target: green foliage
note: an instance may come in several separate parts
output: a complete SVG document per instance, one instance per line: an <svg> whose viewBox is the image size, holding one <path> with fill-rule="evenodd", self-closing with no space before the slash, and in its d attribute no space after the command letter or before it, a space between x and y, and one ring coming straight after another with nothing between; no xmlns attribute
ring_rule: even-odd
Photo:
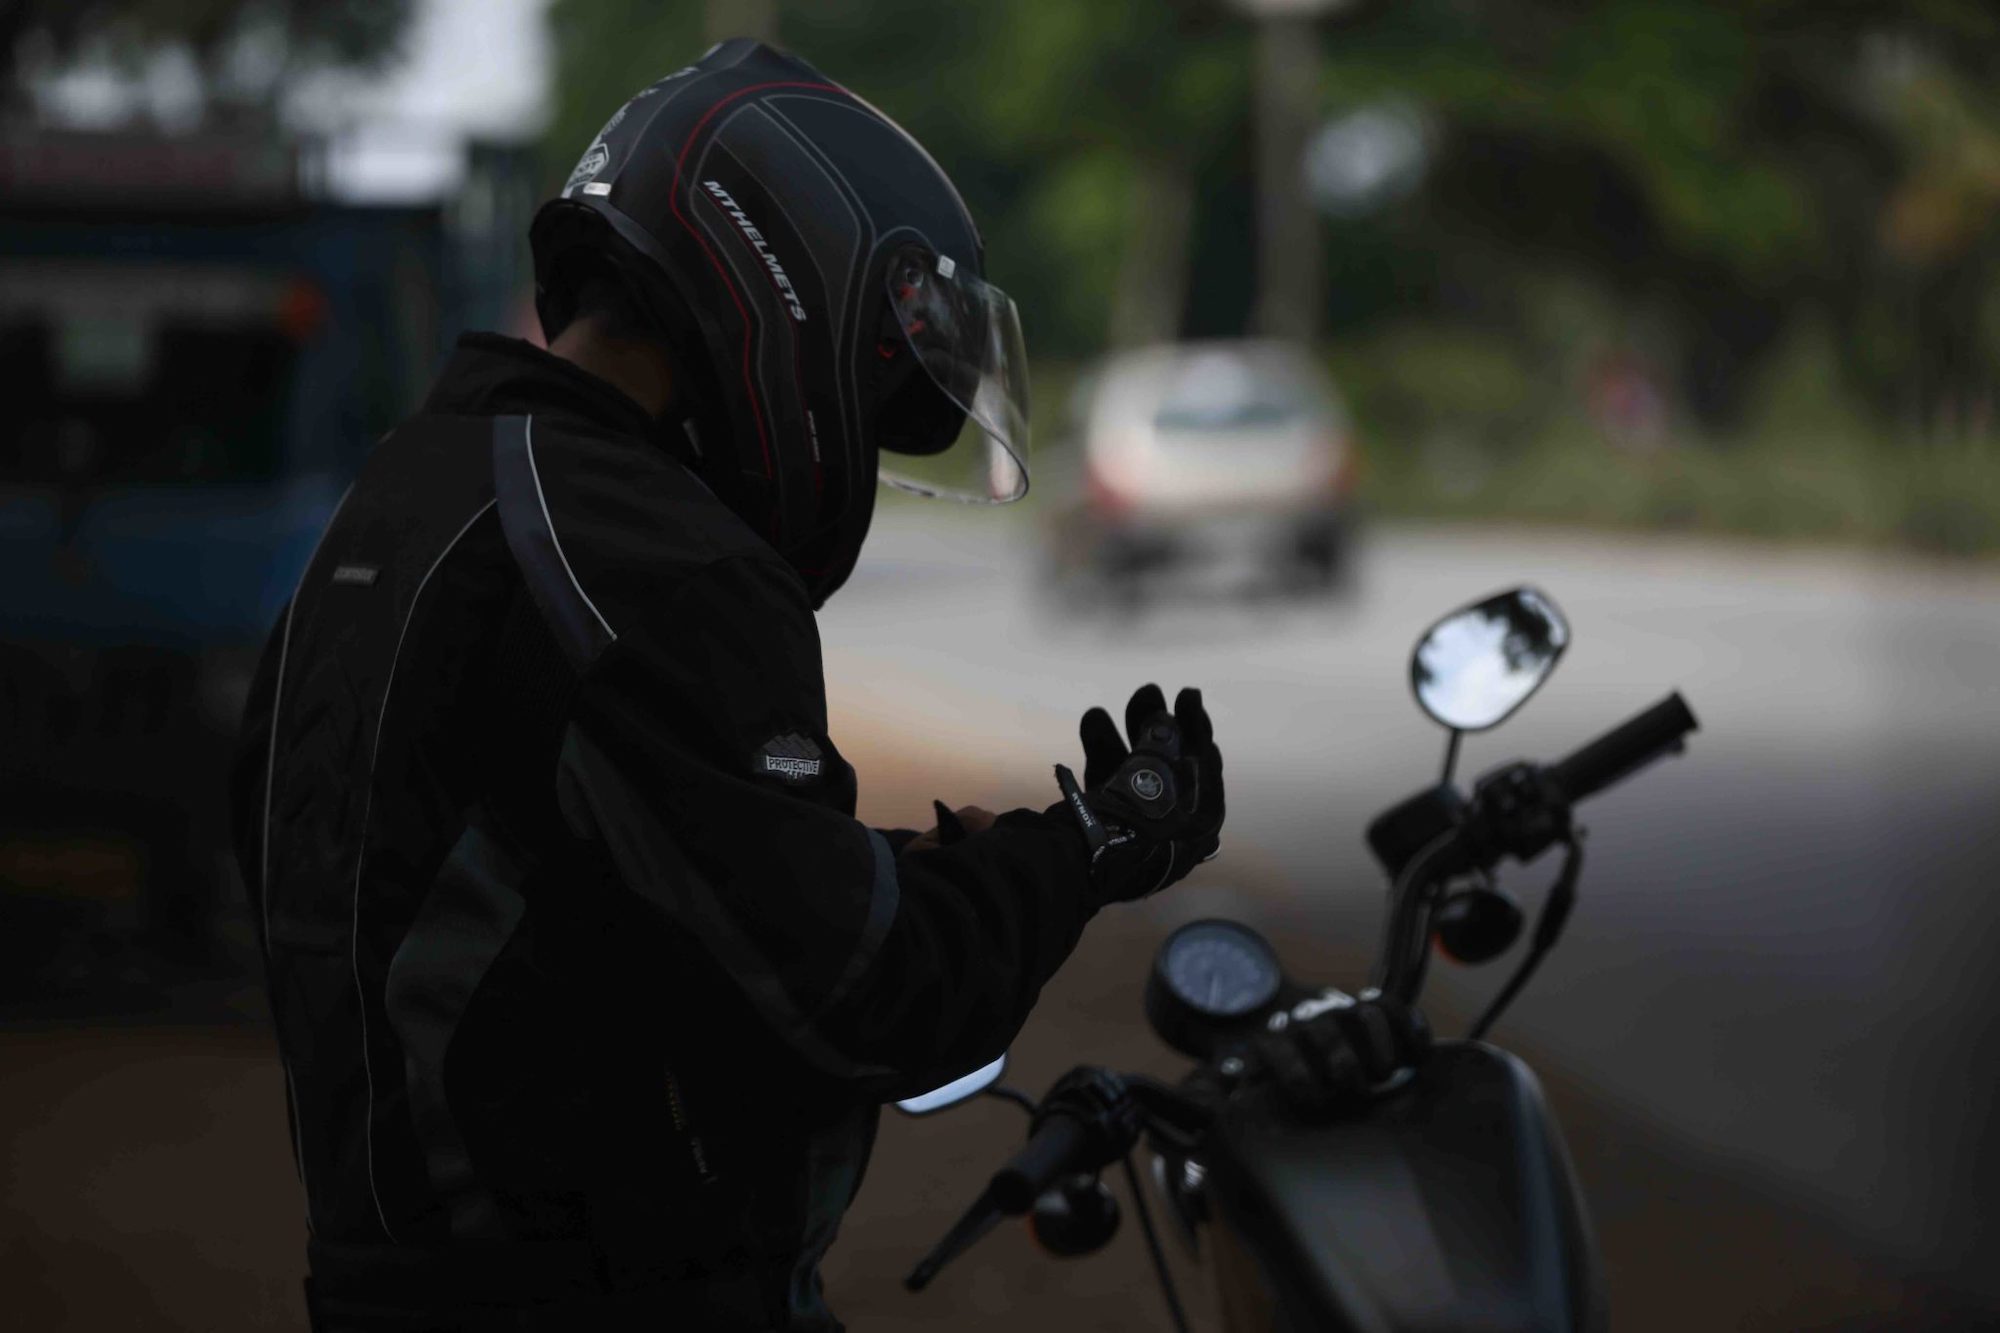
<svg viewBox="0 0 2000 1333"><path fill-rule="evenodd" d="M1368 505L1385 514L1732 535L1757 538L1904 547L1947 557L2000 555L2000 440L1892 451L1846 439L1802 436L1760 439L1725 452L1688 448L1638 455L1616 452L1585 428L1573 427L1538 438L1531 450L1468 476L1446 473L1467 466L1462 456L1436 450L1414 468L1406 456L1380 462L1370 454Z"/></svg>
<svg viewBox="0 0 2000 1333"><path fill-rule="evenodd" d="M1419 99L1450 126L1590 146L1631 173L1645 190L1672 243L1767 265L1779 263L1813 238L1810 192L1795 165L1745 133L1744 123L1768 51L1735 8L1681 0L1606 0L1590 5L1514 4L1479 8L1419 0L1390 8L1378 21L1329 42L1326 83L1334 98L1358 102L1391 96Z"/></svg>
<svg viewBox="0 0 2000 1333"><path fill-rule="evenodd" d="M1520 444L1555 411L1562 385L1537 371L1521 341L1496 337L1463 327L1443 328L1412 322L1394 326L1361 342L1341 344L1328 358L1334 375L1357 418L1375 438L1406 443L1445 432L1473 432L1483 450L1507 452Z"/></svg>
<svg viewBox="0 0 2000 1333"><path fill-rule="evenodd" d="M961 188L988 238L989 269L1020 304L1030 343L1042 352L1079 352L1100 344L1130 205L1131 164L1138 155L1213 152L1219 135L1239 121L1228 109L1247 99L1246 35L1241 22L1215 4L1013 0L1006 4L942 5L922 0L782 0L774 7L781 43L843 82L917 133ZM603 120L632 92L698 55L710 42L701 6L662 6L640 0L554 0L549 17L556 53L555 114L546 139L546 180L559 181Z"/></svg>
<svg viewBox="0 0 2000 1333"><path fill-rule="evenodd" d="M551 190L558 187L606 119L634 93L697 57L706 46L701 7L688 4L661 4L645 0L553 0L546 15L554 54L552 116L543 138L544 180Z"/></svg>
<svg viewBox="0 0 2000 1333"><path fill-rule="evenodd" d="M1321 21L1322 105L1330 114L1387 101L1417 108L1430 128L1431 169L1420 191L1370 217L1328 224L1326 323L1339 337L1331 356L1365 420L1401 450L1381 460L1390 493L1451 495L1450 505L1655 523L1894 536L1960 548L1991 545L1984 501L1963 498L1991 476L1988 446L1917 447L1922 439L1985 437L2000 394L2000 83L2000 8L1981 0L1362 0ZM1081 362L1102 345L1144 165L1178 160L1196 174L1187 327L1211 334L1240 330L1255 289L1251 22L1225 0L1037 0L941 5L932 0L770 0L778 39L909 126L955 178L986 232L991 272L1018 300L1036 358ZM557 92L547 162L553 184L621 100L708 45L708 7L633 0L553 0ZM1640 354L1657 371L1684 446L1643 458L1608 450L1579 419L1591 364L1619 351ZM1425 452L1476 460L1474 482L1435 487L1423 478ZM1797 349L1810 343L1813 383L1800 391ZM1805 447L1805 436L1840 436L1838 451Z"/></svg>
<svg viewBox="0 0 2000 1333"><path fill-rule="evenodd" d="M1947 556L2000 555L2000 435L1990 430L1956 441L1895 440L1891 449L1852 404L1829 389L1836 356L1823 330L1807 327L1783 352L1745 429L1722 441L1696 442L1678 431L1643 447L1610 439L1576 407L1576 395L1551 390L1516 343L1412 326L1336 351L1331 362L1355 409L1366 466L1366 504L1382 514L1727 534L1755 538L1896 545Z"/></svg>

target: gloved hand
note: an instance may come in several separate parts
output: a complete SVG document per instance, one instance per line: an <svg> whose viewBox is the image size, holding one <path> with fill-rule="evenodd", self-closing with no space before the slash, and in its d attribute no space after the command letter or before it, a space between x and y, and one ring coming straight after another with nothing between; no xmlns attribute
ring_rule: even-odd
<svg viewBox="0 0 2000 1333"><path fill-rule="evenodd" d="M1129 901L1158 891L1185 876L1194 866L1216 854L1225 811L1221 760L1199 689L1182 689L1169 715L1162 689L1150 683L1134 693L1125 710L1129 748L1108 713L1094 707L1083 716L1080 732L1087 762L1082 787L1064 764L1055 768L1069 811L1081 827L1091 858L1092 879L1105 901Z"/></svg>
<svg viewBox="0 0 2000 1333"><path fill-rule="evenodd" d="M993 812L974 806L962 807L955 811L935 799L933 805L936 823L932 828L916 835L903 844L899 854L906 855L957 843L974 833L983 832L994 824L996 816Z"/></svg>
<svg viewBox="0 0 2000 1333"><path fill-rule="evenodd" d="M1258 1034L1243 1052L1247 1080L1271 1084L1294 1113L1307 1119L1325 1119L1352 1111L1383 1090L1401 1070L1416 1068L1429 1054L1432 1044L1430 1029L1419 1010L1371 990L1354 997L1333 989L1295 1005L1283 1027Z"/></svg>

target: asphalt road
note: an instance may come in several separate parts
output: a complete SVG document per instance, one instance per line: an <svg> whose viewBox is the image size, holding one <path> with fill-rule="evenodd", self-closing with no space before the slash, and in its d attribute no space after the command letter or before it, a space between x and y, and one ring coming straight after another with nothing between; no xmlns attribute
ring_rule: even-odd
<svg viewBox="0 0 2000 1333"><path fill-rule="evenodd" d="M1370 533L1349 596L1296 602L1166 596L1136 618L1064 607L1041 583L1035 528L1011 516L902 507L885 511L860 573L821 618L836 728L922 742L951 803L1051 800L1047 764L1075 757L1074 719L1089 702L1119 706L1138 682L1203 685L1228 761L1231 811L1224 857L1117 928L1131 946L1097 968L1087 998L1134 1028L1145 954L1172 923L1203 914L1236 914L1267 931L1298 973L1356 982L1379 921L1381 890L1359 836L1371 814L1436 777L1442 739L1407 696L1408 646L1439 613L1517 581L1540 585L1569 613L1575 643L1543 693L1497 732L1468 740L1462 774L1517 757L1554 758L1677 687L1703 722L1686 755L1651 769L1586 808L1590 853L1582 900L1563 946L1499 1030L1572 1099L1604 1152L1656 1153L1756 1199L1776 1225L1812 1231L1859 1266L2000 1298L2000 1263L1980 1212L2000 1183L1995 1067L2000 1058L2000 906L1992 894L2000 848L2000 574L1871 557L1685 541L1403 528ZM1440 976L1432 989L1440 1015L1466 1014L1501 977L1498 968ZM1092 1052L1054 995L1029 1031L1062 1029L1075 1058ZM1510 874L1533 904L1550 866ZM1639 1205L1604 1188L1599 1210Z"/></svg>

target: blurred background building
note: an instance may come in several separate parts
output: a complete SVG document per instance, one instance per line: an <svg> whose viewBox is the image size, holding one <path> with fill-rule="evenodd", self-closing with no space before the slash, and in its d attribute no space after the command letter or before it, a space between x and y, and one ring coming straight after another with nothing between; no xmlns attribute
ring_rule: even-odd
<svg viewBox="0 0 2000 1333"><path fill-rule="evenodd" d="M1558 752L1677 684L1706 723L1687 759L1594 814L1593 874L1569 941L1507 1027L1552 1084L1604 1231L1619 1329L1978 1328L2000 1320L2000 1248L1981 1211L2000 1184L1994 957L2000 793L2000 13L1981 1L1714 4L1698 0L707 0L24 0L0 16L0 924L0 1287L27 1329L298 1327L302 1226L242 895L227 854L223 771L251 660L358 459L415 403L461 328L532 336L526 221L623 98L727 34L752 33L796 50L906 124L952 174L987 233L989 273L1018 300L1036 368L1035 491L1011 512L973 515L886 501L860 575L822 617L836 722L877 822L911 823L929 800L1043 803L1047 760L1070 754L1075 714L1148 678L1204 684L1232 759L1231 854L1164 901L1103 918L1024 1036L1016 1067L1029 1083L1080 1057L1172 1071L1138 1016L1149 950L1180 920L1235 913L1275 936L1295 972L1351 976L1375 930L1379 890L1359 841L1367 817L1431 777L1436 741L1399 696L1408 644L1436 614L1507 584L1534 580L1568 610L1578 644L1543 699L1468 762ZM894 1124L828 1271L837 1306L857 1327L1128 1328L1157 1322L1135 1240L1063 1265L1004 1235L920 1300L894 1286L1018 1127L975 1109ZM1444 1026L1472 1012L1491 977L1455 975L1439 993Z"/></svg>

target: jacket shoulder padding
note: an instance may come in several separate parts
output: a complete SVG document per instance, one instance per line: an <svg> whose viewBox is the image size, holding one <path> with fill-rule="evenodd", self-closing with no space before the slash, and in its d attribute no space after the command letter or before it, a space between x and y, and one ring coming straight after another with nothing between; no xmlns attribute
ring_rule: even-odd
<svg viewBox="0 0 2000 1333"><path fill-rule="evenodd" d="M647 441L603 432L564 416L495 417L493 427L495 493L507 541L537 601L574 665L585 670L623 633L651 620L689 577L721 561L741 559L755 566L781 603L794 602L809 615L804 589L786 561L683 466Z"/></svg>

